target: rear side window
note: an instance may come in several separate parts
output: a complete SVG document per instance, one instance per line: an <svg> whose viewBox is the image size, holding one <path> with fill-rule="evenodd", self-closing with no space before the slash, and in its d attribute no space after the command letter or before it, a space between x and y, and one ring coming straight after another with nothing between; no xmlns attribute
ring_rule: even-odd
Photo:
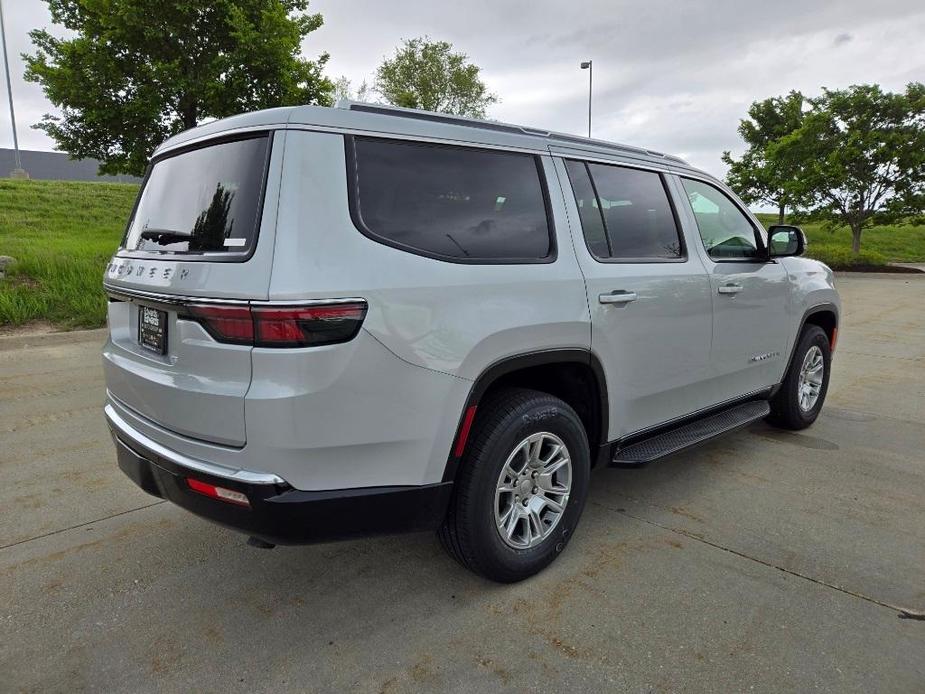
<svg viewBox="0 0 925 694"><path fill-rule="evenodd" d="M611 256L610 244L608 240L601 209L593 188L586 163L572 160L566 160L566 166L578 208L583 232L588 248L592 255L598 258L607 258Z"/></svg>
<svg viewBox="0 0 925 694"><path fill-rule="evenodd" d="M588 163L588 167L604 222L610 249L610 258L621 260L676 260L682 257L681 235L660 173L606 164Z"/></svg>
<svg viewBox="0 0 925 694"><path fill-rule="evenodd" d="M222 142L189 150L154 161L144 184L126 233L123 245L126 249L171 254L248 254L255 243L269 151L269 135Z"/></svg>
<svg viewBox="0 0 925 694"><path fill-rule="evenodd" d="M385 244L423 255L459 262L544 262L552 259L554 252L539 159L529 154L359 137L347 139L348 161L351 165L351 210L357 227L367 235Z"/></svg>

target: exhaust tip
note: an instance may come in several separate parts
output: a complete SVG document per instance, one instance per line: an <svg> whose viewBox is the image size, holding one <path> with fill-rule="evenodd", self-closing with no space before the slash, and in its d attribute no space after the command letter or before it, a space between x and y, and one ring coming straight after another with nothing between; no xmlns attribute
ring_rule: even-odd
<svg viewBox="0 0 925 694"><path fill-rule="evenodd" d="M272 549L277 546L274 544L253 536L250 536L247 541L248 546L264 549Z"/></svg>

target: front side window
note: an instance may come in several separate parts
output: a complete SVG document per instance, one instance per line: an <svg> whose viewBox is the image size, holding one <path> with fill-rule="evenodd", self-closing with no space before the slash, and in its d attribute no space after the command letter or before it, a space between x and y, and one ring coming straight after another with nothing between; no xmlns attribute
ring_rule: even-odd
<svg viewBox="0 0 925 694"><path fill-rule="evenodd" d="M550 257L554 249L537 158L529 154L360 137L354 137L353 144L352 210L359 229L378 241L419 254L455 261L536 262ZM348 142L348 158L352 152Z"/></svg>
<svg viewBox="0 0 925 694"><path fill-rule="evenodd" d="M717 188L709 184L698 180L681 178L695 217L701 238L710 257L717 260L753 259L762 257L755 228L745 214L723 193Z"/></svg>
<svg viewBox="0 0 925 694"><path fill-rule="evenodd" d="M676 260L684 257L679 231L663 181L659 173L612 165L567 161L566 165L579 210L584 234L589 250L595 258L631 261Z"/></svg>
<svg viewBox="0 0 925 694"><path fill-rule="evenodd" d="M217 143L176 154L155 161L146 179L124 239L124 249L171 254L191 254L212 253L247 254L256 242L258 219L269 150L269 135Z"/></svg>

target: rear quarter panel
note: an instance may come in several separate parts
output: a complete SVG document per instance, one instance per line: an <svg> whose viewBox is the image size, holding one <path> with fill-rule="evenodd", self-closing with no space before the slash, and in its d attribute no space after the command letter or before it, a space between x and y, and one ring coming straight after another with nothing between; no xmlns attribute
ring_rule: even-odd
<svg viewBox="0 0 925 694"><path fill-rule="evenodd" d="M367 238L353 225L348 206L345 150L343 135L290 130L283 173L275 258L268 298L275 301L352 296L366 298L370 309L363 327L398 357L415 365L474 381L491 363L508 356L552 348L590 348L590 323L584 285L572 248L558 184L548 186L556 225L558 256L553 263L486 265L445 262L402 251ZM543 157L547 180L556 181L550 160Z"/></svg>

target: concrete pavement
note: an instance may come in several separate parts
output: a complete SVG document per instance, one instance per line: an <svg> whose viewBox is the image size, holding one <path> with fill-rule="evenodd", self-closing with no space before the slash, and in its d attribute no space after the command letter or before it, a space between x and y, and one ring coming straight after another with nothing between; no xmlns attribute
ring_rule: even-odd
<svg viewBox="0 0 925 694"><path fill-rule="evenodd" d="M898 618L900 608L925 610L925 276L852 276L837 279L845 307L830 392L821 418L805 433L782 432L761 424L640 470L596 470L585 515L569 549L542 575L516 586L494 586L466 573L444 555L430 534L261 551L245 546L243 538L138 491L117 469L101 412L103 389L99 364L100 333L43 340L0 338L0 691L463 691L869 691L918 692L925 690L925 622Z"/></svg>

